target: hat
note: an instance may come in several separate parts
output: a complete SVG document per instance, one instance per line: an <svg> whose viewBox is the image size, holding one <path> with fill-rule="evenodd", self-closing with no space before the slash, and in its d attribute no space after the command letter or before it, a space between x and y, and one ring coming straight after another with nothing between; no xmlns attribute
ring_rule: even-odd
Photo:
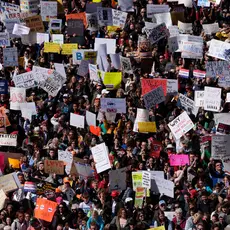
<svg viewBox="0 0 230 230"><path fill-rule="evenodd" d="M108 94L110 92L108 90L104 89L101 91L101 94Z"/></svg>
<svg viewBox="0 0 230 230"><path fill-rule="evenodd" d="M63 179L63 183L70 183L70 181L68 177L66 177Z"/></svg>
<svg viewBox="0 0 230 230"><path fill-rule="evenodd" d="M164 200L160 200L159 203L160 206L164 204L166 205L166 202Z"/></svg>
<svg viewBox="0 0 230 230"><path fill-rule="evenodd" d="M64 98L68 98L70 96L68 94L64 94L63 97Z"/></svg>
<svg viewBox="0 0 230 230"><path fill-rule="evenodd" d="M118 197L119 196L119 192L116 190L115 190L111 192L111 197Z"/></svg>
<svg viewBox="0 0 230 230"><path fill-rule="evenodd" d="M174 146L172 144L168 144L166 148L169 149L170 148L174 149Z"/></svg>
<svg viewBox="0 0 230 230"><path fill-rule="evenodd" d="M127 203L131 201L132 201L134 200L130 197L128 197L125 199L125 203Z"/></svg>
<svg viewBox="0 0 230 230"><path fill-rule="evenodd" d="M44 164L44 162L43 161L39 161L37 164L37 168L40 164Z"/></svg>

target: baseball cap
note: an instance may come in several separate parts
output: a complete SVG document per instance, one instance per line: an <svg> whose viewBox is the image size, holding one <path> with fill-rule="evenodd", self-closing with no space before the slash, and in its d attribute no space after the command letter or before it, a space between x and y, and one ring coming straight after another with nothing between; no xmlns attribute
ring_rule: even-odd
<svg viewBox="0 0 230 230"><path fill-rule="evenodd" d="M167 203L163 200L160 200L159 203L160 206L164 204L165 206L166 204Z"/></svg>

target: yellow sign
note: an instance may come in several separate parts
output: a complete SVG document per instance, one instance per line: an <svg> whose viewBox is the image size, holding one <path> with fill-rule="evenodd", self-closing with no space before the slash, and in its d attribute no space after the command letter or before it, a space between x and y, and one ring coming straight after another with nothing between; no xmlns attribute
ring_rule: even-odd
<svg viewBox="0 0 230 230"><path fill-rule="evenodd" d="M118 30L117 29L121 28L117 26L107 26L107 30L110 35L110 33L114 33Z"/></svg>
<svg viewBox="0 0 230 230"><path fill-rule="evenodd" d="M60 44L56 43L46 42L44 44L44 52L47 53L60 53Z"/></svg>
<svg viewBox="0 0 230 230"><path fill-rule="evenodd" d="M88 60L91 62L89 63L95 64L96 62L97 55L97 51L85 51L84 54L84 60Z"/></svg>
<svg viewBox="0 0 230 230"><path fill-rule="evenodd" d="M62 55L72 55L72 51L75 50L79 49L78 48L78 44L71 43L69 44L62 44Z"/></svg>
<svg viewBox="0 0 230 230"><path fill-rule="evenodd" d="M111 90L120 88L121 83L122 79L122 73L120 72L105 72L104 74L104 78L103 82L106 87L107 90Z"/></svg>
<svg viewBox="0 0 230 230"><path fill-rule="evenodd" d="M148 230L165 230L165 227L164 226L160 226L158 227L147 229Z"/></svg>
<svg viewBox="0 0 230 230"><path fill-rule="evenodd" d="M14 168L19 169L20 167L20 161L18 159L8 158L9 164L9 166L10 164L12 168Z"/></svg>
<svg viewBox="0 0 230 230"><path fill-rule="evenodd" d="M154 122L138 122L138 131L141 132L154 132L158 131L156 129L156 123Z"/></svg>
<svg viewBox="0 0 230 230"><path fill-rule="evenodd" d="M91 2L96 3L100 3L102 1L100 0L94 0Z"/></svg>

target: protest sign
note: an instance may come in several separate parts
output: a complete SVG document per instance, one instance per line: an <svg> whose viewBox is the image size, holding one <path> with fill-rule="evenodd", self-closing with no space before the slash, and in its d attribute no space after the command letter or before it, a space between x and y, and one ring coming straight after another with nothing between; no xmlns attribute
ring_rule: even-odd
<svg viewBox="0 0 230 230"><path fill-rule="evenodd" d="M145 109L143 109L137 108L137 113L136 118L134 124L133 130L134 132L138 132L138 123L141 122L145 122L149 121L149 111Z"/></svg>
<svg viewBox="0 0 230 230"><path fill-rule="evenodd" d="M91 126L96 126L96 114L93 113L89 111L86 111L86 121L89 127L90 126L93 125Z"/></svg>
<svg viewBox="0 0 230 230"><path fill-rule="evenodd" d="M61 55L72 55L72 51L78 48L78 45L77 44L73 44L69 43L67 44L62 44L61 49L62 49L61 53L63 54Z"/></svg>
<svg viewBox="0 0 230 230"><path fill-rule="evenodd" d="M106 87L106 89L110 90L117 89L119 88L122 81L122 73L120 72L106 72L105 71L104 76L103 82Z"/></svg>
<svg viewBox="0 0 230 230"><path fill-rule="evenodd" d="M189 34L192 33L192 23L184 23L180 21L178 21L178 26L180 34L181 33Z"/></svg>
<svg viewBox="0 0 230 230"><path fill-rule="evenodd" d="M66 79L66 74L64 66L62 63L54 63L55 70L64 78Z"/></svg>
<svg viewBox="0 0 230 230"><path fill-rule="evenodd" d="M46 42L44 44L44 53L60 53L60 44L56 43Z"/></svg>
<svg viewBox="0 0 230 230"><path fill-rule="evenodd" d="M8 94L8 81L6 80L0 80L0 94L5 94L3 95Z"/></svg>
<svg viewBox="0 0 230 230"><path fill-rule="evenodd" d="M136 172L132 172L132 177L133 189L134 191L138 188L136 187L150 188L151 184L151 176L150 172L146 171L140 171Z"/></svg>
<svg viewBox="0 0 230 230"><path fill-rule="evenodd" d="M206 0L198 0L197 6L204 7L210 7L210 1Z"/></svg>
<svg viewBox="0 0 230 230"><path fill-rule="evenodd" d="M9 33L7 32L0 32L0 46L10 46L10 42Z"/></svg>
<svg viewBox="0 0 230 230"><path fill-rule="evenodd" d="M57 2L53 1L42 1L40 2L41 8L41 13L42 21L44 21L49 22L51 18L52 19L53 19L57 17Z"/></svg>
<svg viewBox="0 0 230 230"><path fill-rule="evenodd" d="M94 162L96 163L95 167L96 166L97 173L100 173L109 169L111 169L111 167L108 155L108 149L104 142L100 144L96 145L96 146L91 148L91 151L93 156Z"/></svg>
<svg viewBox="0 0 230 230"><path fill-rule="evenodd" d="M0 146L11 146L16 147L17 145L17 135L15 134L11 134L13 135L9 134L0 134Z"/></svg>
<svg viewBox="0 0 230 230"><path fill-rule="evenodd" d="M227 93L226 98L226 102L230 102L230 93Z"/></svg>
<svg viewBox="0 0 230 230"><path fill-rule="evenodd" d="M146 230L166 230L165 227L166 226L158 226L160 227L156 227L148 229ZM169 1L170 0L168 0L168 1Z"/></svg>
<svg viewBox="0 0 230 230"><path fill-rule="evenodd" d="M193 77L196 78L205 78L206 74L206 72L205 71L197 70L193 70Z"/></svg>
<svg viewBox="0 0 230 230"><path fill-rule="evenodd" d="M156 157L157 159L160 155L160 153L162 149L162 143L160 141L154 140L153 139L153 138L148 139L150 140L150 145L151 149L150 150L150 154L148 154L152 157Z"/></svg>
<svg viewBox="0 0 230 230"><path fill-rule="evenodd" d="M183 78L187 78L185 79L189 78L189 70L187 69L180 69L179 72L179 77Z"/></svg>
<svg viewBox="0 0 230 230"><path fill-rule="evenodd" d="M119 7L121 11L128 12L134 12L133 5L133 0L118 0L118 7Z"/></svg>
<svg viewBox="0 0 230 230"><path fill-rule="evenodd" d="M210 34L210 35L219 31L219 24L217 23L213 23L211 24L202 24L203 29L206 34Z"/></svg>
<svg viewBox="0 0 230 230"><path fill-rule="evenodd" d="M177 41L177 36L173 36L175 37L169 37L168 40L169 51L173 53L179 49L178 40Z"/></svg>
<svg viewBox="0 0 230 230"><path fill-rule="evenodd" d="M6 202L7 197L4 191L1 189L0 192L0 209L3 209L5 205L5 200Z"/></svg>
<svg viewBox="0 0 230 230"><path fill-rule="evenodd" d="M154 89L155 89L161 86L163 90L165 97L167 94L167 80L165 79L141 79L142 95L144 95L153 90Z"/></svg>
<svg viewBox="0 0 230 230"><path fill-rule="evenodd" d="M198 108L196 108L195 103L192 99L189 98L182 94L179 94L179 97L178 106L182 107L185 111L187 111L188 114L194 114L196 116L198 112Z"/></svg>
<svg viewBox="0 0 230 230"><path fill-rule="evenodd" d="M85 60L81 60L80 66L79 66L77 74L80 76L84 77L88 74L89 70L89 61Z"/></svg>
<svg viewBox="0 0 230 230"><path fill-rule="evenodd" d="M20 169L20 160L11 158L8 158L9 164L12 168L16 169Z"/></svg>
<svg viewBox="0 0 230 230"><path fill-rule="evenodd" d="M85 12L80 12L76 14L68 14L66 15L66 19L67 21L71 19L78 19L82 20L85 27L87 26L86 16Z"/></svg>
<svg viewBox="0 0 230 230"><path fill-rule="evenodd" d="M4 67L14 66L18 66L18 54L17 47L14 47L10 48L3 48L3 61Z"/></svg>
<svg viewBox="0 0 230 230"><path fill-rule="evenodd" d="M97 55L97 51L85 51L84 54L84 60L85 60L91 63L91 64L95 64L96 63Z"/></svg>
<svg viewBox="0 0 230 230"><path fill-rule="evenodd" d="M13 33L14 24L20 24L20 20L17 18L13 19L6 19L4 20L6 29L10 36L11 37L19 37L16 35L11 34Z"/></svg>
<svg viewBox="0 0 230 230"><path fill-rule="evenodd" d="M6 133L6 120L4 116L0 116L0 133ZM1 162L0 163L0 170L1 168ZM1 158L1 155L0 157ZM0 160L1 161L1 159Z"/></svg>
<svg viewBox="0 0 230 230"><path fill-rule="evenodd" d="M44 32L44 27L41 16L40 15L36 15L36 16L29 17L25 19L26 25L28 27L29 27L31 32Z"/></svg>
<svg viewBox="0 0 230 230"><path fill-rule="evenodd" d="M18 189L18 187L16 183L14 177L15 179L15 175L17 177L16 173L12 173L10 174L4 175L0 177L0 189L2 189L5 193L13 191Z"/></svg>
<svg viewBox="0 0 230 230"><path fill-rule="evenodd" d="M49 34L43 33L36 33L36 40L37 38L36 42L39 44L44 43L42 42L47 42L45 43L49 42Z"/></svg>
<svg viewBox="0 0 230 230"><path fill-rule="evenodd" d="M185 154L181 154L175 155L177 154L172 154L169 156L170 160L170 166L180 166L189 165L189 156Z"/></svg>
<svg viewBox="0 0 230 230"><path fill-rule="evenodd" d="M225 158L230 157L230 147L229 149L230 143L230 136L228 135L213 135L212 138L211 145L211 149L212 157L215 159L221 159Z"/></svg>
<svg viewBox="0 0 230 230"><path fill-rule="evenodd" d="M25 12L38 13L38 6L40 2L41 1L35 0L24 0L20 1L20 8L22 12Z"/></svg>
<svg viewBox="0 0 230 230"><path fill-rule="evenodd" d="M193 7L192 0L178 0L178 4L184 4L184 6L188 8L192 8Z"/></svg>
<svg viewBox="0 0 230 230"><path fill-rule="evenodd" d="M58 160L61 161L62 161L66 164L72 164L73 160L73 156L72 152L65 150L67 151L59 150L58 151Z"/></svg>
<svg viewBox="0 0 230 230"><path fill-rule="evenodd" d="M179 48L178 49L176 52L182 52L183 50L184 41L185 42L192 42L201 43L199 44L203 45L203 41L202 37L190 35L184 34L179 34L181 35L177 35L177 40Z"/></svg>
<svg viewBox="0 0 230 230"><path fill-rule="evenodd" d="M115 190L125 190L126 188L126 168L120 168L122 169L118 169L109 171L109 185L110 191Z"/></svg>
<svg viewBox="0 0 230 230"><path fill-rule="evenodd" d="M204 91L195 91L195 106L199 107L203 107L204 105Z"/></svg>
<svg viewBox="0 0 230 230"><path fill-rule="evenodd" d="M145 94L143 97L145 105L145 106L147 109L151 109L152 107L165 101L165 98L162 86L159 87Z"/></svg>
<svg viewBox="0 0 230 230"><path fill-rule="evenodd" d="M156 123L154 122L138 122L138 131L141 132L145 133L148 132L157 132L156 125Z"/></svg>
<svg viewBox="0 0 230 230"><path fill-rule="evenodd" d="M100 3L86 3L86 13L97 13L97 7L101 7L102 5L101 1Z"/></svg>
<svg viewBox="0 0 230 230"><path fill-rule="evenodd" d="M115 53L116 49L116 39L112 39L100 38L95 38L94 50L97 51L98 51L99 45L104 44L106 44L107 52L107 54L115 54L116 52Z"/></svg>
<svg viewBox="0 0 230 230"><path fill-rule="evenodd" d="M64 35L62 34L52 34L52 42L55 43L59 43L57 44L62 45L64 42Z"/></svg>
<svg viewBox="0 0 230 230"><path fill-rule="evenodd" d="M34 211L34 217L38 219L45 220L43 221L51 222L53 218L55 211L56 213L56 208L58 204L55 202L42 198L37 198L36 203L36 207Z"/></svg>
<svg viewBox="0 0 230 230"><path fill-rule="evenodd" d="M178 35L179 35L179 30L178 26L173 26L175 25L171 26L168 26L168 30L169 30L170 37L174 37Z"/></svg>
<svg viewBox="0 0 230 230"><path fill-rule="evenodd" d="M170 196L168 197L174 198L174 182L168 180L162 179L164 178L153 177L153 179L151 179L151 191L154 191L156 193L161 193L159 194L163 195Z"/></svg>
<svg viewBox="0 0 230 230"><path fill-rule="evenodd" d="M120 53L116 53L118 54L110 54L110 57L112 65L114 68L120 70L121 68L120 55L121 57Z"/></svg>
<svg viewBox="0 0 230 230"><path fill-rule="evenodd" d="M151 4L147 4L147 18L151 18L155 15L153 14L165 13L170 11L169 5L161 5Z"/></svg>
<svg viewBox="0 0 230 230"><path fill-rule="evenodd" d="M87 26L88 24L87 30L93 31L97 31L98 29L98 22L97 13L86 13Z"/></svg>
<svg viewBox="0 0 230 230"><path fill-rule="evenodd" d="M20 110L20 103L22 103L26 101L26 90L27 89L23 88L10 87L10 109L13 110Z"/></svg>
<svg viewBox="0 0 230 230"><path fill-rule="evenodd" d="M73 63L76 64L80 64L81 62L81 60L83 60L85 56L85 52L89 52L94 50L90 49L92 50L88 49L77 49L79 50L74 50L72 51L73 59Z"/></svg>
<svg viewBox="0 0 230 230"><path fill-rule="evenodd" d="M67 22L67 33L68 35L72 35L74 34L78 36L83 36L84 34L84 25L82 20L80 19L69 19Z"/></svg>
<svg viewBox="0 0 230 230"><path fill-rule="evenodd" d="M230 60L230 56L228 52L229 49L230 51L230 43L224 42L218 40L212 39L210 43L209 49L207 55L217 58L219 58L219 59L228 61Z"/></svg>
<svg viewBox="0 0 230 230"><path fill-rule="evenodd" d="M64 175L64 163L63 161L55 160L44 160L44 169L45 173L52 174Z"/></svg>
<svg viewBox="0 0 230 230"><path fill-rule="evenodd" d="M229 63L226 61L208 61L205 66L206 70L206 75L209 77L217 78L215 77L219 76L229 76L230 74L230 70Z"/></svg>
<svg viewBox="0 0 230 230"><path fill-rule="evenodd" d="M104 26L113 25L113 20L112 9L110 8L101 7L97 7L97 11L98 25L100 26Z"/></svg>
<svg viewBox="0 0 230 230"><path fill-rule="evenodd" d="M101 104L101 111L107 112L111 113L109 112L120 113L126 113L126 99L114 98L101 98L100 102Z"/></svg>
<svg viewBox="0 0 230 230"><path fill-rule="evenodd" d="M217 133L225 134L229 134L230 132L230 125L221 123L218 123L217 128Z"/></svg>
<svg viewBox="0 0 230 230"><path fill-rule="evenodd" d="M77 114L71 113L70 114L70 125L73 126L80 128L84 128L85 122L85 117Z"/></svg>
<svg viewBox="0 0 230 230"><path fill-rule="evenodd" d="M154 14L152 21L157 23L158 24L165 23L166 27L169 28L167 27L172 26L172 21L170 12L166 12L168 13L162 13Z"/></svg>
<svg viewBox="0 0 230 230"><path fill-rule="evenodd" d="M156 177L164 179L164 171L150 171L151 177L151 179L154 179Z"/></svg>
<svg viewBox="0 0 230 230"><path fill-rule="evenodd" d="M209 87L205 86L204 95L204 110L216 112L219 112L221 104L221 88Z"/></svg>
<svg viewBox="0 0 230 230"><path fill-rule="evenodd" d="M56 33L54 34L59 34L61 33L62 25L62 20L60 19L50 19L49 24L49 33L53 34Z"/></svg>
<svg viewBox="0 0 230 230"><path fill-rule="evenodd" d="M167 79L167 95L176 95L178 92L178 80L172 79Z"/></svg>
<svg viewBox="0 0 230 230"><path fill-rule="evenodd" d="M100 80L100 79L97 73L98 72L97 67L97 65L89 64L89 68L90 80L92 81L99 82Z"/></svg>
<svg viewBox="0 0 230 230"><path fill-rule="evenodd" d="M168 126L170 129L172 133L176 140L180 139L180 137L187 133L190 130L194 127L194 125L187 113L185 111L182 113L172 121L168 124Z"/></svg>
<svg viewBox="0 0 230 230"><path fill-rule="evenodd" d="M15 34L21 36L21 35L25 35L29 34L30 30L30 28L26 26L24 26L20 24L17 24L17 22L14 26L12 34Z"/></svg>
<svg viewBox="0 0 230 230"><path fill-rule="evenodd" d="M6 11L11 12L20 12L20 6L18 5L3 1L1 1L1 7L3 7Z"/></svg>
<svg viewBox="0 0 230 230"><path fill-rule="evenodd" d="M127 16L128 14L125 12L123 12L118 10L112 9L113 22L113 26L117 26L121 28L122 30L124 27L126 22Z"/></svg>
<svg viewBox="0 0 230 230"><path fill-rule="evenodd" d="M27 88L25 89L31 88L36 86L35 84L34 77L34 73L32 72L28 72L18 75L13 76L13 80L16 87L21 88Z"/></svg>
<svg viewBox="0 0 230 230"><path fill-rule="evenodd" d="M131 63L130 58L128 58L120 56L120 60L122 69L124 73L133 74L133 71Z"/></svg>
<svg viewBox="0 0 230 230"><path fill-rule="evenodd" d="M203 44L201 43L195 42L183 41L182 52L182 58L198 59L202 59L203 57Z"/></svg>
<svg viewBox="0 0 230 230"><path fill-rule="evenodd" d="M29 119L31 122L32 115L36 115L37 113L35 102L26 102L24 103L19 103L20 108L22 115L22 117L26 118L24 119Z"/></svg>
<svg viewBox="0 0 230 230"><path fill-rule="evenodd" d="M93 176L93 171L89 164L86 164L78 162L73 164L75 165L78 175L79 173L79 176L86 178L94 177Z"/></svg>
<svg viewBox="0 0 230 230"><path fill-rule="evenodd" d="M158 25L152 29L145 29L145 31L149 40L150 40L151 44L153 44L157 42L161 39L167 37L169 34L165 23L160 23L162 24Z"/></svg>

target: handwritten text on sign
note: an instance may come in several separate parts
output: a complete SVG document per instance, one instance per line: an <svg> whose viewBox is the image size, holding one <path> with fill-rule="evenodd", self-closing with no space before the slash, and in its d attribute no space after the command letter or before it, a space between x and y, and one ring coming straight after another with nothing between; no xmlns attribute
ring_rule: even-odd
<svg viewBox="0 0 230 230"><path fill-rule="evenodd" d="M49 173L50 174L54 173L60 175L64 175L64 163L63 161L53 160L45 160L44 163L45 173Z"/></svg>

